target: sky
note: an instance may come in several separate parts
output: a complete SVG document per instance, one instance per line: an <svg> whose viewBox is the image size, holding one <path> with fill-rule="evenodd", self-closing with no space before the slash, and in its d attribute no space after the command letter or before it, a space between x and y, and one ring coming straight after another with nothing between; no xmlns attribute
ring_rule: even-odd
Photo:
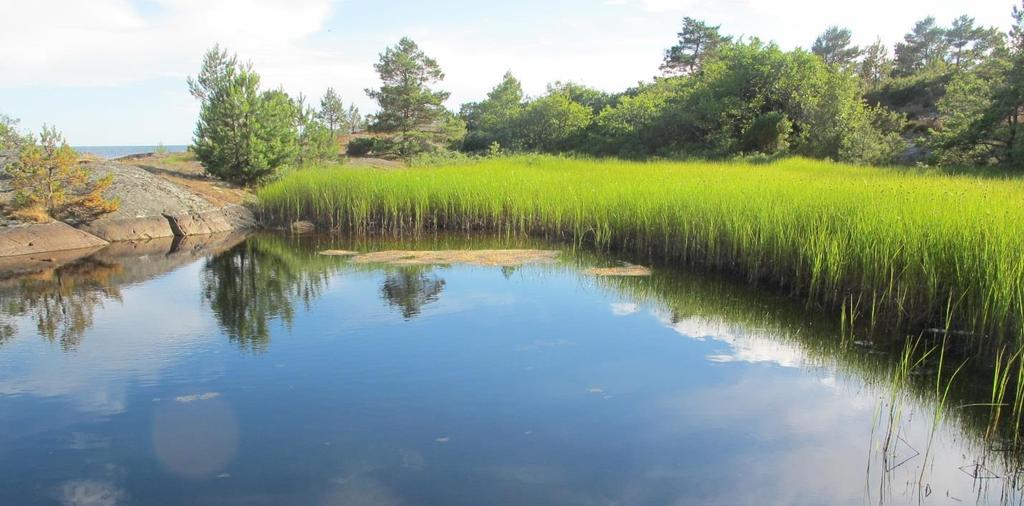
<svg viewBox="0 0 1024 506"><path fill-rule="evenodd" d="M0 0L0 113L19 118L23 129L35 131L45 123L60 128L72 145L118 145L189 144L200 107L187 91L185 77L198 71L204 50L218 43L255 65L265 88L279 88L317 100L329 85L367 114L376 109L364 90L379 85L373 67L382 49L410 35L426 53L436 58L447 75L440 88L451 91L448 107L456 111L460 103L482 99L509 69L522 81L527 95L541 95L549 82L572 80L608 91L619 91L656 76L664 49L673 45L684 15L721 25L723 34L757 36L786 48L809 47L826 26L839 25L853 29L855 43L868 44L879 38L892 45L919 19L932 14L944 26L961 14L970 14L981 24L1008 28L1015 0L862 0L858 2L819 0L527 0L494 2L478 0L385 0Z"/></svg>

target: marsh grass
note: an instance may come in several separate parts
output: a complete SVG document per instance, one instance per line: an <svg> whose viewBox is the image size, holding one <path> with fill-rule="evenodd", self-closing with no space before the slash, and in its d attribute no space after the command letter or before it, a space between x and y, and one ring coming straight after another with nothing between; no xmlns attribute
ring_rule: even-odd
<svg viewBox="0 0 1024 506"><path fill-rule="evenodd" d="M270 223L306 219L345 233L410 237L430 231L486 231L508 236L536 236L731 272L753 281L774 284L804 298L811 307L833 311L891 329L951 328L965 340L983 342L1019 338L1024 326L1024 183L1020 180L870 168L799 159L760 165L739 163L591 161L536 156L491 159L469 164L391 171L344 168L311 169L292 172L259 191L262 218Z"/></svg>

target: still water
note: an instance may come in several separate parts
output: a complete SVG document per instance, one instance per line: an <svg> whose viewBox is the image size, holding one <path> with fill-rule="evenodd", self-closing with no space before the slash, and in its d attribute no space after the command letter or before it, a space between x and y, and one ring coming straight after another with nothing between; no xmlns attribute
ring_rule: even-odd
<svg viewBox="0 0 1024 506"><path fill-rule="evenodd" d="M894 353L844 342L828 318L736 283L656 268L651 277L598 277L585 269L618 265L620 259L562 251L557 262L506 266L369 263L316 254L327 248L367 251L397 248L395 244L262 235L116 245L94 254L29 265L6 265L0 291L0 503L16 505L210 504L385 505L907 504L1020 503L1015 459L993 449L969 407L937 411L930 379L895 389L890 378ZM403 249L474 247L473 243L441 239ZM949 404L970 404L971 389L955 388Z"/></svg>

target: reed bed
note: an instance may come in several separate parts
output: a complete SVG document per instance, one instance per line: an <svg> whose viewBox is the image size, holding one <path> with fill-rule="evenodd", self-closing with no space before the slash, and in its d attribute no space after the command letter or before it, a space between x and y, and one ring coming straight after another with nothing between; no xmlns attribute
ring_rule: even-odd
<svg viewBox="0 0 1024 506"><path fill-rule="evenodd" d="M947 175L905 170L861 167L795 158L766 165L701 162L641 162L578 160L550 157L509 157L451 166L391 171L337 167L295 171L259 190L261 218L270 223L304 219L346 233L412 236L435 230L480 231L564 240L741 274L752 281L773 283L804 297L813 306L841 310L875 326L953 329L963 339L1020 341L1024 320L1024 181Z"/></svg>

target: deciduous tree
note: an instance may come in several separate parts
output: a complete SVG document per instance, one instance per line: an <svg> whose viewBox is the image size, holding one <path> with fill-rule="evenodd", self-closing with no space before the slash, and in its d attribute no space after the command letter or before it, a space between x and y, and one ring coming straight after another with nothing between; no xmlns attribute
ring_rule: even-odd
<svg viewBox="0 0 1024 506"><path fill-rule="evenodd" d="M505 149L514 148L514 133L513 128L524 107L521 83L510 72L506 72L501 82L489 92L486 99L480 102L464 104L459 116L466 122L467 133L463 148L468 151L482 151L488 149L492 143L496 142Z"/></svg>
<svg viewBox="0 0 1024 506"><path fill-rule="evenodd" d="M550 152L569 150L578 145L584 131L590 124L593 118L592 111L587 107L571 100L567 94L555 92L533 100L528 104L516 122L516 143L527 149Z"/></svg>

